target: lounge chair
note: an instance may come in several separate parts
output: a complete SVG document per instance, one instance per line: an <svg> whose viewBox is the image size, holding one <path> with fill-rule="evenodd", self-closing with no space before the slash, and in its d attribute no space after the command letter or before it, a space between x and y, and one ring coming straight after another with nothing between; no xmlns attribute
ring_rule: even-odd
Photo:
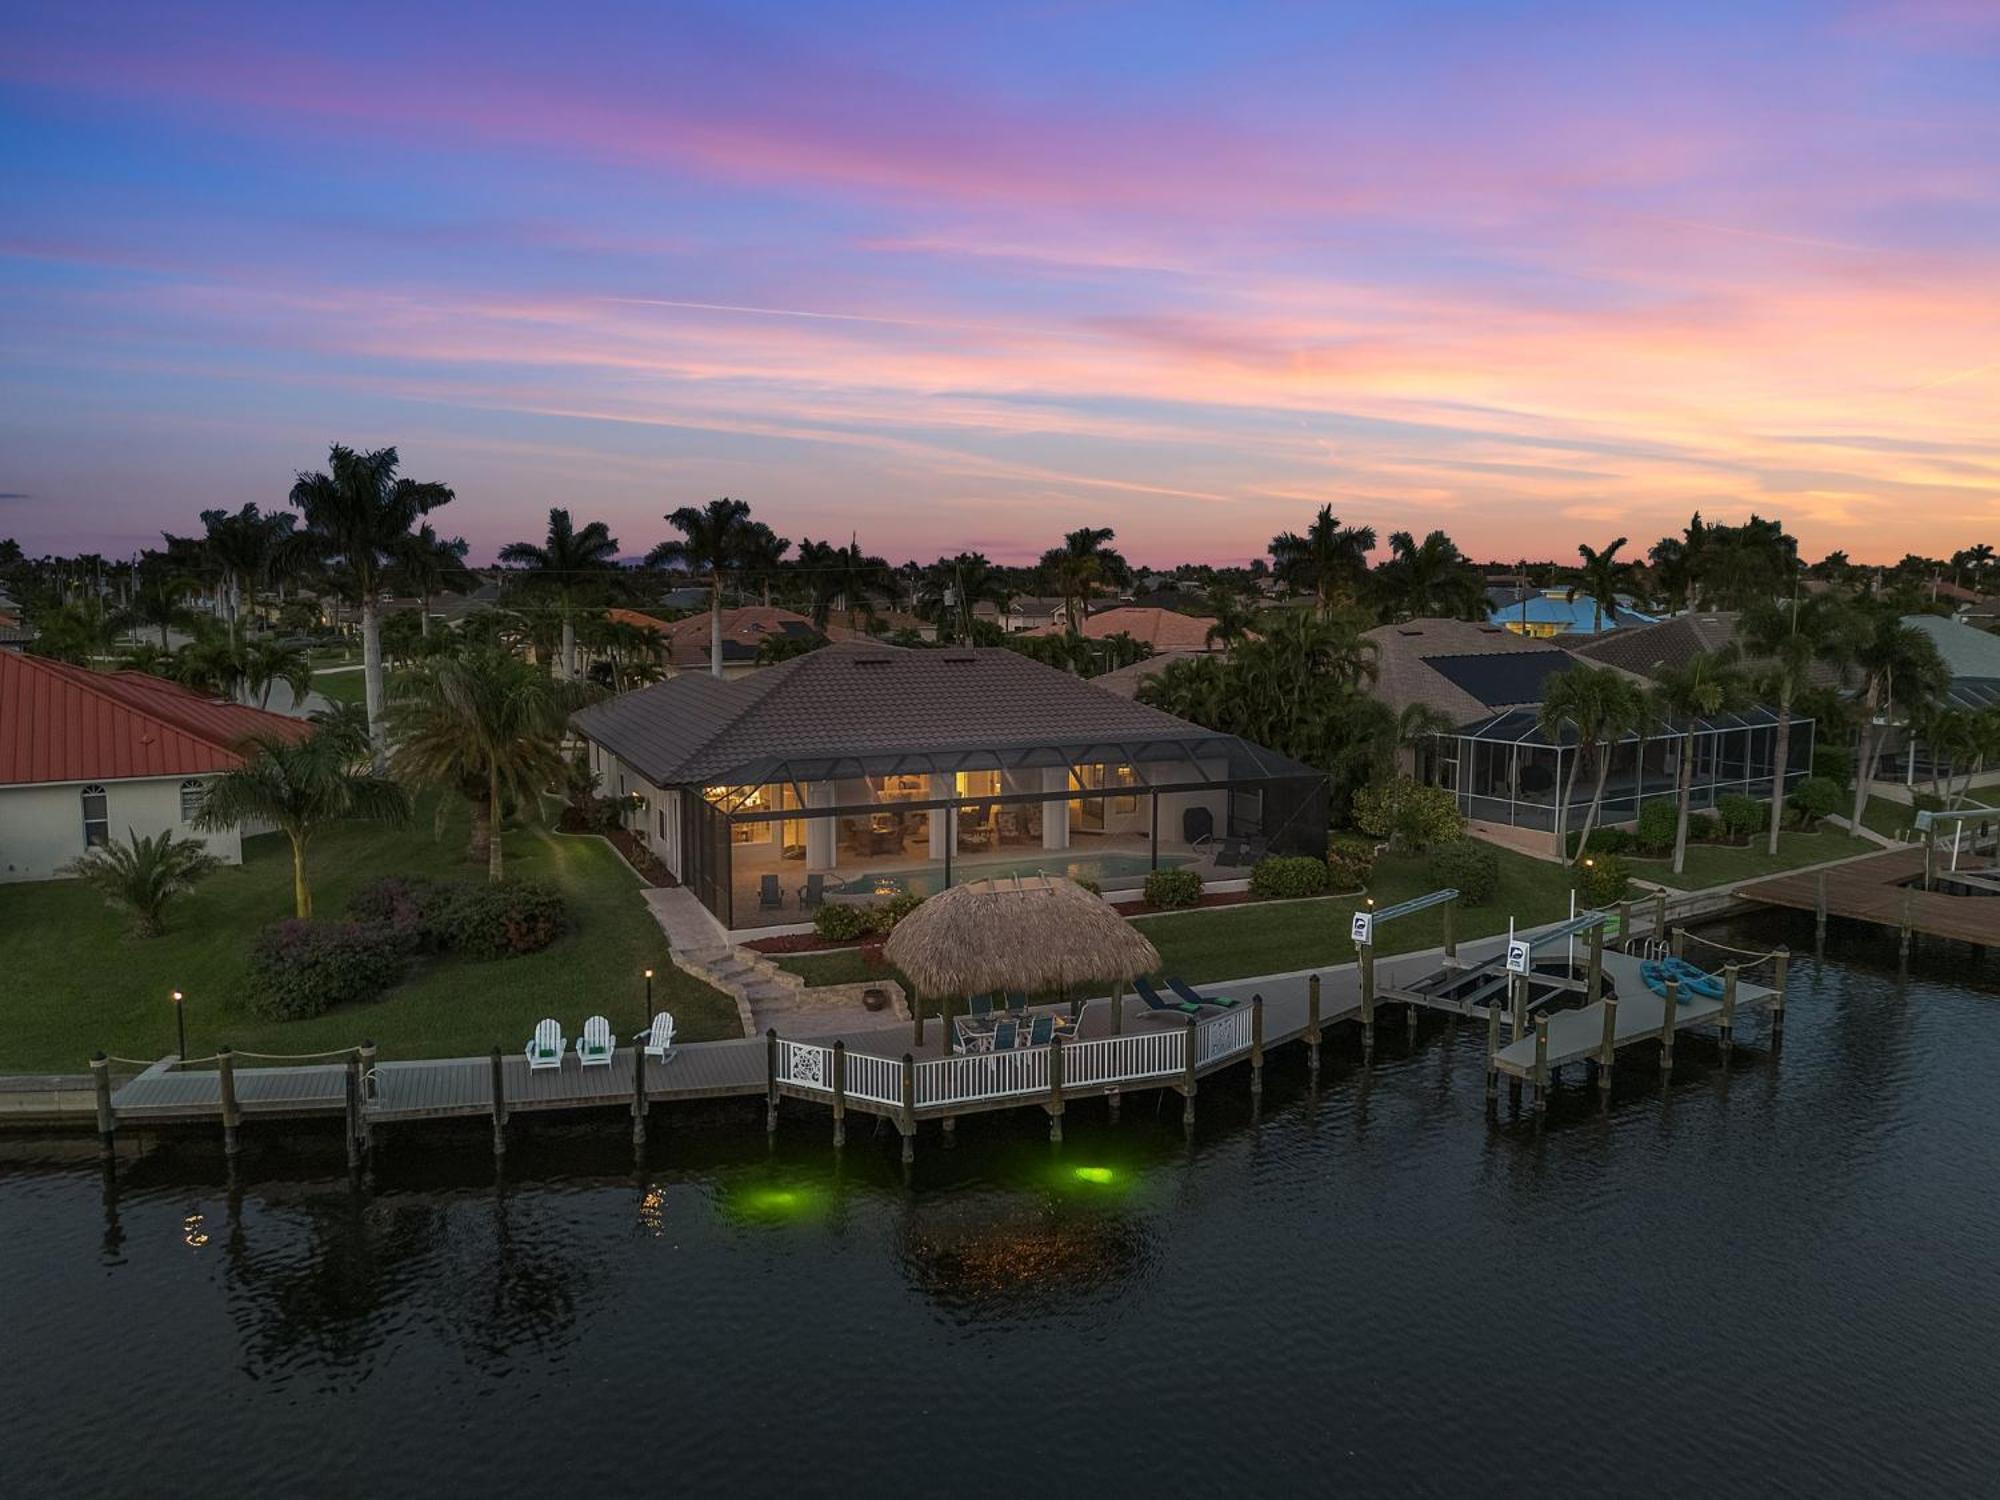
<svg viewBox="0 0 2000 1500"><path fill-rule="evenodd" d="M580 1065L585 1067L610 1065L615 1049L615 1040L608 1021L604 1016L591 1016L585 1023L575 1046Z"/></svg>
<svg viewBox="0 0 2000 1500"><path fill-rule="evenodd" d="M1012 1020L1002 1020L997 1025L993 1034L991 1050L995 1052L1009 1051L1015 1047L1018 1034L1018 1024Z"/></svg>
<svg viewBox="0 0 2000 1500"><path fill-rule="evenodd" d="M993 1010L993 998L985 993L971 997L969 1003L969 1014L975 1018L980 1018L990 1016Z"/></svg>
<svg viewBox="0 0 2000 1500"><path fill-rule="evenodd" d="M1054 1017L1047 1015L1036 1016L1032 1024L1028 1045L1037 1047L1049 1045L1052 1040L1054 1032Z"/></svg>
<svg viewBox="0 0 2000 1500"><path fill-rule="evenodd" d="M674 1018L670 1012L662 1011L653 1018L650 1028L634 1040L644 1040L644 1049L648 1055L663 1062L669 1058L675 1027Z"/></svg>
<svg viewBox="0 0 2000 1500"><path fill-rule="evenodd" d="M1025 1016L1028 1004L1028 998L1025 992L1010 992L1007 998L1006 1009L1008 1014L1017 1018Z"/></svg>
<svg viewBox="0 0 2000 1500"><path fill-rule="evenodd" d="M1134 980L1134 990L1149 1012L1174 1015L1191 1016L1198 1014L1200 1006L1177 1000L1170 1001L1162 997L1147 977L1141 976Z"/></svg>
<svg viewBox="0 0 2000 1500"><path fill-rule="evenodd" d="M537 1024L533 1037L524 1050L529 1070L560 1069L566 1045L560 1023L553 1019L545 1019Z"/></svg>
<svg viewBox="0 0 2000 1500"><path fill-rule="evenodd" d="M825 895L825 876L821 874L808 874L805 885L799 889L799 904L802 911L814 910L824 905Z"/></svg>
<svg viewBox="0 0 2000 1500"><path fill-rule="evenodd" d="M1195 1006L1210 1006L1221 1009L1231 1009L1241 1003L1233 998L1221 996L1205 996L1194 990L1178 977L1167 977L1168 986L1182 1001Z"/></svg>
<svg viewBox="0 0 2000 1500"><path fill-rule="evenodd" d="M1217 848L1214 860L1215 867L1235 867L1244 864L1244 840L1233 836L1222 838Z"/></svg>
<svg viewBox="0 0 2000 1500"><path fill-rule="evenodd" d="M760 877L759 890L759 910L782 910L784 902L779 877L775 874L765 874Z"/></svg>

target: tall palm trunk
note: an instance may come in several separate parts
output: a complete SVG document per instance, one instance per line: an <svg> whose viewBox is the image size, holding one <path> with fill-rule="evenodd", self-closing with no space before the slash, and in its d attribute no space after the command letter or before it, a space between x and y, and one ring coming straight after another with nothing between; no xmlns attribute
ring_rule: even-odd
<svg viewBox="0 0 2000 1500"><path fill-rule="evenodd" d="M420 606L420 637L427 639L431 633L429 603L431 594L426 590L419 593Z"/></svg>
<svg viewBox="0 0 2000 1500"><path fill-rule="evenodd" d="M1792 718L1789 693L1780 695L1775 738L1770 817L1767 852L1775 856L1779 847Z"/></svg>
<svg viewBox="0 0 2000 1500"><path fill-rule="evenodd" d="M502 821L503 815L501 787L498 773L496 769L488 773L488 816L490 832L488 850L488 882L497 883L503 879Z"/></svg>
<svg viewBox="0 0 2000 1500"><path fill-rule="evenodd" d="M1587 811L1577 854L1580 859L1600 815L1604 791L1608 778L1611 756L1611 745L1600 746L1594 783L1593 796Z"/></svg>
<svg viewBox="0 0 2000 1500"><path fill-rule="evenodd" d="M1855 828L1861 827L1866 804L1872 793L1874 762L1877 751L1876 714L1876 690L1872 685L1864 700L1864 710L1861 730L1859 762L1856 767L1856 785L1851 822Z"/></svg>
<svg viewBox="0 0 2000 1500"><path fill-rule="evenodd" d="M1575 792L1585 758L1586 743L1579 738L1575 760L1572 765L1566 790L1558 782L1558 794L1561 800L1556 812L1557 849L1561 862L1573 865L1581 856L1584 844L1588 836L1588 823L1574 856L1569 853L1566 841L1566 827L1569 810L1573 805Z"/></svg>
<svg viewBox="0 0 2000 1500"><path fill-rule="evenodd" d="M384 711L384 680L380 625L372 592L364 587L360 607L360 619L363 648L364 698L373 770L378 775L384 772L386 765L386 723Z"/></svg>
<svg viewBox="0 0 2000 1500"><path fill-rule="evenodd" d="M1678 803L1676 833L1672 873L1683 873L1690 818L1692 777L1696 738L1695 731L1691 727L1684 737L1677 777L1678 789Z"/></svg>
<svg viewBox="0 0 2000 1500"><path fill-rule="evenodd" d="M575 629L573 619L565 609L562 617L559 656L556 675L565 680L573 680L577 674Z"/></svg>
<svg viewBox="0 0 2000 1500"><path fill-rule="evenodd" d="M711 603L711 674L718 679L723 678L723 645L721 584L719 571L712 574Z"/></svg>
<svg viewBox="0 0 2000 1500"><path fill-rule="evenodd" d="M312 897L306 876L306 847L303 835L296 832L288 832L292 851L295 909L295 916L302 920L312 917Z"/></svg>

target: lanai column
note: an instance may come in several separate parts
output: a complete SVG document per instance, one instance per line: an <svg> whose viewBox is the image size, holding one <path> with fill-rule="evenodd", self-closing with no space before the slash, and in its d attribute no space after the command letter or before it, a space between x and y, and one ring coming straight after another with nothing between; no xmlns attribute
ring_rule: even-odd
<svg viewBox="0 0 2000 1500"><path fill-rule="evenodd" d="M941 863L946 859L952 836L956 807L934 808L929 814L929 860ZM934 800L955 796L956 778L951 773L931 773L928 778L928 796Z"/></svg>
<svg viewBox="0 0 2000 1500"><path fill-rule="evenodd" d="M1061 794L1057 799L1044 801L1042 805L1042 844L1045 850L1064 850L1070 847L1070 773L1067 767L1046 767L1042 773L1043 791Z"/></svg>
<svg viewBox="0 0 2000 1500"><path fill-rule="evenodd" d="M831 817L807 817L805 834L806 866L809 871L829 871L836 865L836 820ZM807 782L804 788L807 809L831 807L835 800L835 787L831 782Z"/></svg>

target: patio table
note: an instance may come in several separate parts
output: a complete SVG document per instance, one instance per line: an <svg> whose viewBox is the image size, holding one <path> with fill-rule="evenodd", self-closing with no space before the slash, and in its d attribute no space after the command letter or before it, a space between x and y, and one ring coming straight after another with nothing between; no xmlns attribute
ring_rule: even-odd
<svg viewBox="0 0 2000 1500"><path fill-rule="evenodd" d="M1008 1018L1003 1014L984 1016L963 1015L954 1018L959 1052L969 1054L990 1051L999 1022ZM1069 1040L1074 1039L1078 1029L1076 1022L1065 1016L1055 1016L1054 1036ZM1016 1049L1024 1047L1035 1017L1031 1014L1027 1019L1015 1018L1018 1029Z"/></svg>

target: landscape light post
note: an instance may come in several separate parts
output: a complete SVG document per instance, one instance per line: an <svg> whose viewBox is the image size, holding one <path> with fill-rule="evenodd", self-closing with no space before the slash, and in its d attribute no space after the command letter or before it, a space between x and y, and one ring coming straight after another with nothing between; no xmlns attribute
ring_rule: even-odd
<svg viewBox="0 0 2000 1500"><path fill-rule="evenodd" d="M642 1032L648 1031L652 1023L652 989L654 970L649 966L643 972L645 991L645 1002L642 1014Z"/></svg>
<svg viewBox="0 0 2000 1500"><path fill-rule="evenodd" d="M177 1061L184 1062L187 1055L184 994L178 990L172 990L170 996L176 1020L177 1044Z"/></svg>

